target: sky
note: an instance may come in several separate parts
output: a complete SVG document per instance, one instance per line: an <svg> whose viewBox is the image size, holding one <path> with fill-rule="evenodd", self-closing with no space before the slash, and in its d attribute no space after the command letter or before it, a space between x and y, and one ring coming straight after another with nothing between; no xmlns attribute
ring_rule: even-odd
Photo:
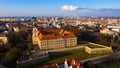
<svg viewBox="0 0 120 68"><path fill-rule="evenodd" d="M0 16L120 16L120 0L0 0Z"/></svg>

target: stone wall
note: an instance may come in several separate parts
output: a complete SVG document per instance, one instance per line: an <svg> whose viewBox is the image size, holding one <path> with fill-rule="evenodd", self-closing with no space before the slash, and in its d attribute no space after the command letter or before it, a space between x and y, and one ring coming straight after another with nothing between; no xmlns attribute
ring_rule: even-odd
<svg viewBox="0 0 120 68"><path fill-rule="evenodd" d="M94 45L104 47L102 48L90 48L86 46L85 47L85 51L90 54L103 53L112 53L113 52L111 47L109 47L97 44L93 43L89 43L89 44L93 44Z"/></svg>

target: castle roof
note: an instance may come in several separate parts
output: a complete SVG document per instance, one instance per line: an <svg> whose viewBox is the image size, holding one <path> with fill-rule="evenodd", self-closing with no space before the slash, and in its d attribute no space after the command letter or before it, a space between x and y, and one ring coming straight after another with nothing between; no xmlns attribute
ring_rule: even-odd
<svg viewBox="0 0 120 68"><path fill-rule="evenodd" d="M38 37L40 40L49 40L53 39L66 38L72 38L76 37L73 33L62 29L48 29L46 30L39 30Z"/></svg>

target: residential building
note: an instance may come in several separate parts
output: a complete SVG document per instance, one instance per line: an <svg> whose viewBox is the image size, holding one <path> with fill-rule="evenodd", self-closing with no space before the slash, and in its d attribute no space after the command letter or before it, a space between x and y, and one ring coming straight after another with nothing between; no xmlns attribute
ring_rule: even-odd
<svg viewBox="0 0 120 68"><path fill-rule="evenodd" d="M0 34L0 40L4 43L2 44L7 44L8 43L8 39L5 34Z"/></svg>

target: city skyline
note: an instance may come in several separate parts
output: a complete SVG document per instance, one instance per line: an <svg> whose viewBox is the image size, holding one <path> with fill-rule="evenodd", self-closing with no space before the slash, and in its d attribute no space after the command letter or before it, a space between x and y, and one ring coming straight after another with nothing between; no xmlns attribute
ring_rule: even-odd
<svg viewBox="0 0 120 68"><path fill-rule="evenodd" d="M120 16L119 14L120 12L119 4L120 2L119 0L114 1L112 0L0 0L0 6L1 10L0 12L0 16Z"/></svg>

